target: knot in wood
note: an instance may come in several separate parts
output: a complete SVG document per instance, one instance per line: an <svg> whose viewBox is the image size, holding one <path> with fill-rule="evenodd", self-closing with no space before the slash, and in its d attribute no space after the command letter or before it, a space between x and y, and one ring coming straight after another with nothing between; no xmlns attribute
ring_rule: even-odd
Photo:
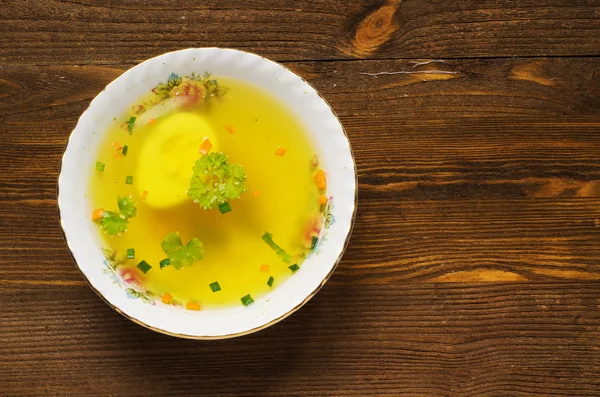
<svg viewBox="0 0 600 397"><path fill-rule="evenodd" d="M365 17L359 24L355 32L355 35L351 42L355 55L360 56L366 56L371 54L376 51L382 45L387 42L393 33L399 28L394 19L401 1L396 0L394 1L389 1L375 11Z"/></svg>

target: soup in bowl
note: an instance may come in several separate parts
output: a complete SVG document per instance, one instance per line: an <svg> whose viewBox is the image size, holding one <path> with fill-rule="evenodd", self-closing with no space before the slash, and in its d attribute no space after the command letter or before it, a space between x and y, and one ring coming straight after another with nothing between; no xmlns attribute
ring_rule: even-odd
<svg viewBox="0 0 600 397"><path fill-rule="evenodd" d="M95 98L79 120L65 149L59 181L59 204L62 227L71 253L88 284L113 308L130 319L153 330L180 337L203 339L235 337L262 329L296 311L317 292L336 268L350 236L356 207L357 188L355 166L350 146L341 124L325 100L308 83L283 66L256 55L231 49L201 48L168 53L146 61L122 74Z"/></svg>

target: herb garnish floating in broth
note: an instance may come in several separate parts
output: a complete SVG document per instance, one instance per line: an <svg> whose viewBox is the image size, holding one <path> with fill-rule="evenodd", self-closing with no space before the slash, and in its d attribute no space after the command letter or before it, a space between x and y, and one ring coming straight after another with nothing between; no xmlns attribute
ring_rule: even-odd
<svg viewBox="0 0 600 397"><path fill-rule="evenodd" d="M319 167L317 154L301 123L288 109L269 94L250 84L229 78L216 78L206 73L181 76L174 74L133 105L107 132L99 148L89 188L89 195L93 208L91 218L98 226L105 252L109 252L111 262L135 296L158 297L163 304L183 306L190 311L238 305L248 306L301 269L303 260L316 248L323 225L330 222L330 200L326 194L326 175Z"/></svg>

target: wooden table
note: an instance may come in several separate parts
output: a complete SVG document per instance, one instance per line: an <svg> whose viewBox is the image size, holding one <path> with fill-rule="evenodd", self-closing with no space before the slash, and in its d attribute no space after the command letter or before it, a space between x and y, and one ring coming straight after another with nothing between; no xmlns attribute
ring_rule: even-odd
<svg viewBox="0 0 600 397"><path fill-rule="evenodd" d="M600 396L600 2L591 0L452 1L434 0L310 0L212 0L203 2L79 0L1 1L0 9L0 396L196 396ZM61 157L70 132L94 95L126 69L145 59L171 50L205 46L230 47L255 52L281 62L309 80L333 106L347 129L355 154L359 179L359 208L352 240L340 266L323 290L297 314L265 331L238 339L213 342L182 340L155 333L126 320L103 303L84 282L66 248L57 219L56 186Z"/></svg>

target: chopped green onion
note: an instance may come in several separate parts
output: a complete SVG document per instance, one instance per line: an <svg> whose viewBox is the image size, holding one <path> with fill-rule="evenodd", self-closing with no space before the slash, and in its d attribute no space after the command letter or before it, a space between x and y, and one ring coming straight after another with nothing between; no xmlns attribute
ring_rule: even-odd
<svg viewBox="0 0 600 397"><path fill-rule="evenodd" d="M164 269L163 268L171 265L171 263L169 258L165 258L159 262L160 268L160 269Z"/></svg>
<svg viewBox="0 0 600 397"><path fill-rule="evenodd" d="M299 270L301 268L296 264L292 264L294 265L289 266L289 269L293 272L295 272Z"/></svg>
<svg viewBox="0 0 600 397"><path fill-rule="evenodd" d="M134 259L135 257L135 249L133 248L128 248L126 252L127 252L127 258L130 259Z"/></svg>
<svg viewBox="0 0 600 397"><path fill-rule="evenodd" d="M269 245L282 260L282 261L286 263L290 263L292 258L291 257L285 250L280 247L272 240L272 236L270 233L266 232L265 233L262 237L262 240Z"/></svg>
<svg viewBox="0 0 600 397"><path fill-rule="evenodd" d="M128 124L128 129L130 136L133 132L133 128L136 118L137 117L130 117Z"/></svg>
<svg viewBox="0 0 600 397"><path fill-rule="evenodd" d="M221 290L221 288L218 282L214 282L209 285L213 293Z"/></svg>
<svg viewBox="0 0 600 397"><path fill-rule="evenodd" d="M247 295L241 298L241 301L244 306L247 306L254 302L254 300L251 296L250 294Z"/></svg>
<svg viewBox="0 0 600 397"><path fill-rule="evenodd" d="M312 239L311 247L311 251L315 249L317 245L318 241L318 238L315 236L313 236Z"/></svg>
<svg viewBox="0 0 600 397"><path fill-rule="evenodd" d="M127 155L128 151L128 146L126 145L125 144L122 150L122 154L125 156Z"/></svg>
<svg viewBox="0 0 600 397"><path fill-rule="evenodd" d="M148 264L145 260L142 260L137 266L137 268L141 270L144 274L152 268L152 266Z"/></svg>
<svg viewBox="0 0 600 397"><path fill-rule="evenodd" d="M275 250L279 249L278 245L272 240L272 236L270 233L266 232L262 237L262 240L266 243L274 250Z"/></svg>
<svg viewBox="0 0 600 397"><path fill-rule="evenodd" d="M273 287L272 286L274 282L274 279L271 275L270 278L268 280L267 284L269 287Z"/></svg>
<svg viewBox="0 0 600 397"><path fill-rule="evenodd" d="M229 212L233 210L232 209L228 201L223 203L219 204L218 208L222 215Z"/></svg>
<svg viewBox="0 0 600 397"><path fill-rule="evenodd" d="M95 165L96 170L100 172L104 172L105 168L105 163L101 162L96 162L96 167Z"/></svg>
<svg viewBox="0 0 600 397"><path fill-rule="evenodd" d="M128 175L127 174L125 183L128 185L132 185L133 181L133 176Z"/></svg>

